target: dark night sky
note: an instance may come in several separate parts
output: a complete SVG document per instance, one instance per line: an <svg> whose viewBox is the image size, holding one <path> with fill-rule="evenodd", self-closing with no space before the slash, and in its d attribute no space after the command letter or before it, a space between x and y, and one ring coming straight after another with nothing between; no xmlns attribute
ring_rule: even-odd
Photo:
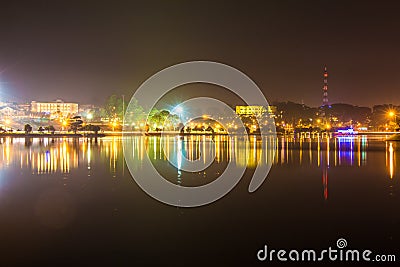
<svg viewBox="0 0 400 267"><path fill-rule="evenodd" d="M331 103L343 102L369 106L381 103L399 104L400 70L400 5L393 1L383 2L351 1L276 1L254 2L244 1L241 5L227 2L223 3L178 1L146 1L142 3L107 1L102 2L62 1L9 1L0 4L0 99L11 97L16 101L62 99L84 103L102 104L107 96L113 93L130 96L143 81L162 68L181 62L192 60L211 60L228 64L245 72L261 87L268 100L290 100L314 106L320 105L322 100L322 71L325 63L330 71L329 98Z"/></svg>

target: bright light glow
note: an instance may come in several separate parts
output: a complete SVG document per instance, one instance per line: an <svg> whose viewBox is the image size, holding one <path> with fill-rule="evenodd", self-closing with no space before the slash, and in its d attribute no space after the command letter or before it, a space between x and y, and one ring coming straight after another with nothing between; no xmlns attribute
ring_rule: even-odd
<svg viewBox="0 0 400 267"><path fill-rule="evenodd" d="M327 130L331 129L331 125L330 124L326 124L326 129L329 129Z"/></svg>
<svg viewBox="0 0 400 267"><path fill-rule="evenodd" d="M10 119L6 119L5 122L5 124L9 125L11 122L11 120Z"/></svg>
<svg viewBox="0 0 400 267"><path fill-rule="evenodd" d="M388 113L389 117L394 117L395 116L395 112L393 111L389 111Z"/></svg>
<svg viewBox="0 0 400 267"><path fill-rule="evenodd" d="M87 119L91 120L92 118L93 120L93 114L89 113L88 115L87 113Z"/></svg>
<svg viewBox="0 0 400 267"><path fill-rule="evenodd" d="M183 108L179 106L178 106L176 107L175 108L175 112L178 112L176 113L181 114L183 112Z"/></svg>
<svg viewBox="0 0 400 267"><path fill-rule="evenodd" d="M67 121L63 121L62 124L63 126L67 126Z"/></svg>

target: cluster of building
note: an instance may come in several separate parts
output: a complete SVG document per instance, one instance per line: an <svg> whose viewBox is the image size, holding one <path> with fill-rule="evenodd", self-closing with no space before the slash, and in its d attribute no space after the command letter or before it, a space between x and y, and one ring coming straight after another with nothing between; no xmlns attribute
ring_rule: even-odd
<svg viewBox="0 0 400 267"><path fill-rule="evenodd" d="M35 121L40 121L40 119L57 120L61 122L66 119L78 115L91 116L98 108L93 105L79 105L78 103L70 102L66 102L62 100L58 100L54 101L48 101L44 102L38 101L33 101L30 103L0 102L0 129L15 129L20 128L26 123L31 123Z"/></svg>
<svg viewBox="0 0 400 267"><path fill-rule="evenodd" d="M47 116L63 116L65 117L79 113L79 107L78 103L65 102L61 100L57 100L53 102L41 102L33 101L30 103L25 103L21 104L13 102L0 102L0 117L26 118L28 117L31 118Z"/></svg>
<svg viewBox="0 0 400 267"><path fill-rule="evenodd" d="M246 105L235 106L236 114L240 116L244 125L252 131L257 131L261 125L259 123L267 124L270 118L275 119L276 126L278 131L287 132L302 131L303 129L309 131L329 131L341 128L350 128L359 131L395 131L399 129L399 113L400 107L389 105L377 105L372 108L361 107L345 104L334 104L315 108L304 106L306 105L290 102L274 102L273 105L266 106ZM22 104L9 102L0 102L0 129L23 129L23 125L27 123L33 123L36 127L46 125L57 123L62 127L64 122L73 117L78 115L94 123L98 123L102 125L116 127L109 119L102 109L93 105L78 105L78 103L57 100L48 102L33 101L29 103ZM231 117L218 118L223 124L227 125L227 130L237 127ZM144 117L134 125L135 130L140 130L146 123ZM202 122L202 126L210 126L206 123ZM170 127L177 127L176 124Z"/></svg>

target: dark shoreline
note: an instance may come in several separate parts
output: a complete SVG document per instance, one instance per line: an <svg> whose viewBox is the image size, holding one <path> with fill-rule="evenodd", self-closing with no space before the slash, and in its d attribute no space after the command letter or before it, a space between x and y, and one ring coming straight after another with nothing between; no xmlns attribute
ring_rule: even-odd
<svg viewBox="0 0 400 267"><path fill-rule="evenodd" d="M138 132L126 133L116 132L114 133L102 133L98 134L90 133L76 133L78 134L70 133L57 133L53 134L49 133L33 133L29 134L21 133L0 133L0 138L6 137L17 138L100 138L110 136L135 136L139 135L148 136L175 135L174 136L227 136L230 134L224 133L176 133L168 132L164 133L158 132L149 132L151 133ZM343 135L335 133L329 133L335 136L353 136L372 135L377 136L394 135L394 133L386 132L363 132L358 134L348 135ZM279 136L292 136L297 134L285 134L277 132L276 135ZM260 136L260 133L252 133L248 135ZM244 134L232 134L235 135L246 135Z"/></svg>

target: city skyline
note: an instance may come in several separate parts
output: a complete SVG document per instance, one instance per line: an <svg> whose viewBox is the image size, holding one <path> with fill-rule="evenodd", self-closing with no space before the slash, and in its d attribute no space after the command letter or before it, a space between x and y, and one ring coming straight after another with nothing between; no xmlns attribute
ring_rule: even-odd
<svg viewBox="0 0 400 267"><path fill-rule="evenodd" d="M122 97L122 95L111 94L107 96L101 101L95 103L84 102L77 100L67 101L71 98L65 97L58 97L53 99L47 98L37 98L30 100L29 99L25 100L18 99L16 100L11 98L7 99L0 99L0 107L2 103L6 106L14 103L20 105L30 105L34 102L56 103L60 101L67 103L74 103L85 106L91 106L99 108L103 108L107 98L108 98L114 95L118 97ZM384 106L384 105L396 107L400 107L400 104L394 104L397 103L393 101L385 103L375 102L377 103L371 103L371 105L359 105L355 103L345 102L338 102L329 100L329 106L334 105L348 105L356 107L364 108L372 108L378 106ZM269 101L269 105L273 106L276 104L289 103L300 104L310 108L320 108L324 106L320 104L312 105L306 103L302 100L280 99L282 100L275 100ZM171 102L162 103L156 108L160 109L171 110L175 107L170 105L173 102L179 104L179 102L169 99L167 100ZM241 101L234 100L230 104L234 110L236 106L242 105ZM128 103L132 99L128 98Z"/></svg>
<svg viewBox="0 0 400 267"><path fill-rule="evenodd" d="M317 263L340 266L344 263L372 262L392 264L399 261L400 215L397 211L400 203L400 80L397 73L400 68L400 1L325 0L173 1L20 0L2 2L0 9L0 200L2 265L7 266L150 266L254 266L292 262L298 264Z"/></svg>
<svg viewBox="0 0 400 267"><path fill-rule="evenodd" d="M225 5L221 3L185 3L181 2L150 4L102 4L94 2L77 3L39 2L22 4L10 2L3 5L0 15L0 33L2 37L0 48L0 98L11 98L15 101L24 102L35 98L46 101L62 98L67 101L80 101L84 103L102 104L109 92L129 96L148 78L159 70L177 63L193 60L212 60L230 65L244 72L258 84L269 101L284 101L303 102L310 106L320 106L322 97L322 84L321 74L325 65L329 68L329 96L331 103L349 103L361 106L371 106L385 103L399 105L398 89L400 82L395 76L395 71L399 68L397 48L400 43L400 38L395 34L400 22L397 18L398 3L389 2L380 6L363 1L361 6L357 1L350 3L338 1L310 1L306 3L298 3L290 1Z"/></svg>

